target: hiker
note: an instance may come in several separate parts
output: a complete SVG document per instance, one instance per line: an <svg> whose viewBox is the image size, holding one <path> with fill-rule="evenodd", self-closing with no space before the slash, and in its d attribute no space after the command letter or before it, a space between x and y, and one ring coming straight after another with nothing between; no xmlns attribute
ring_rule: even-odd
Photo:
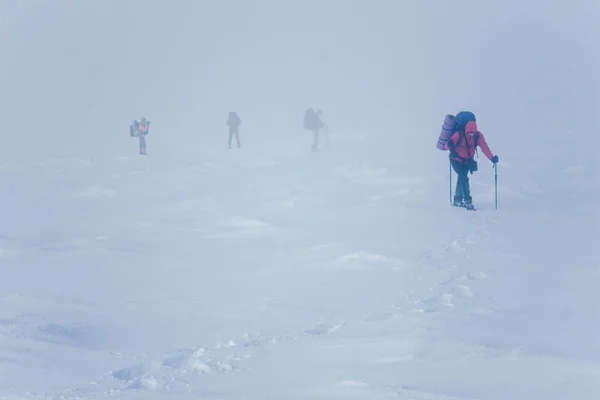
<svg viewBox="0 0 600 400"><path fill-rule="evenodd" d="M318 150L319 142L319 131L324 125L320 118L319 114L310 108L305 111L304 118L304 128L312 131L313 135L313 144L311 150L314 152Z"/></svg>
<svg viewBox="0 0 600 400"><path fill-rule="evenodd" d="M145 117L142 117L138 125L139 150L139 154L142 155L147 155L146 150L146 139L145 139L149 132L149 127L150 121L147 121Z"/></svg>
<svg viewBox="0 0 600 400"><path fill-rule="evenodd" d="M494 164L498 163L498 156L492 154L486 142L484 135L479 131L473 114L469 112L462 112L456 115L457 127L458 128L445 144L445 149L451 151L449 156L452 167L458 176L453 202L453 206L464 207L470 210L474 209L470 192L469 180L468 173L478 171L477 162L473 159L478 145L486 157Z"/></svg>
<svg viewBox="0 0 600 400"><path fill-rule="evenodd" d="M239 136L239 127L242 121L241 120L235 111L229 112L228 118L226 122L229 128L229 133L228 148L231 149L232 141L234 135L237 142L237 148L241 148Z"/></svg>
<svg viewBox="0 0 600 400"><path fill-rule="evenodd" d="M149 132L150 121L146 120L143 116L140 121L135 120L130 126L130 137L138 137L139 141L139 155L147 155L146 150L146 139L145 139Z"/></svg>

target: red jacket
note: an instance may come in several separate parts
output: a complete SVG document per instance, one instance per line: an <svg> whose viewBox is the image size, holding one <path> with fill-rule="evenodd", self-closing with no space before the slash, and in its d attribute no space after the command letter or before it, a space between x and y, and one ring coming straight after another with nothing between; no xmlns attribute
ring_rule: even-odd
<svg viewBox="0 0 600 400"><path fill-rule="evenodd" d="M470 158L473 158L476 150L476 145L479 146L487 158L491 160L493 155L486 142L483 134L478 131L473 135L464 133L461 138L461 133L457 130L445 144L445 149L450 150L453 146L458 157L451 157L458 161L465 161ZM475 141L477 142L475 146Z"/></svg>
<svg viewBox="0 0 600 400"><path fill-rule="evenodd" d="M138 134L141 135L146 135L148 134L149 126L140 122L138 126Z"/></svg>

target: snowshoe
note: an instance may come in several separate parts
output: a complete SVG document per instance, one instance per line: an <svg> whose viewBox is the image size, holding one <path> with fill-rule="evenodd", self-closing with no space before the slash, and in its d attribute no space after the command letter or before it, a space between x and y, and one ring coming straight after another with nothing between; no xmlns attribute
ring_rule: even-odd
<svg viewBox="0 0 600 400"><path fill-rule="evenodd" d="M468 200L463 203L465 208L468 210L476 210L475 206L472 203L472 201Z"/></svg>
<svg viewBox="0 0 600 400"><path fill-rule="evenodd" d="M473 211L476 210L475 206L470 202L464 201L460 201L454 200L452 204L453 206L458 207L465 208L465 209Z"/></svg>
<svg viewBox="0 0 600 400"><path fill-rule="evenodd" d="M464 201L460 200L454 200L452 204L453 206L458 207L464 207L465 205Z"/></svg>

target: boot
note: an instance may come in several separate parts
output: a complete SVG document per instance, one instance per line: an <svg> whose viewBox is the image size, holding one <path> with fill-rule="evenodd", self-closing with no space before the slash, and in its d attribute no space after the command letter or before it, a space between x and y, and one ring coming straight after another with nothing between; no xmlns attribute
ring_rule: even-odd
<svg viewBox="0 0 600 400"><path fill-rule="evenodd" d="M471 199L469 199L464 201L464 207L469 210L473 210L475 208L473 204Z"/></svg>

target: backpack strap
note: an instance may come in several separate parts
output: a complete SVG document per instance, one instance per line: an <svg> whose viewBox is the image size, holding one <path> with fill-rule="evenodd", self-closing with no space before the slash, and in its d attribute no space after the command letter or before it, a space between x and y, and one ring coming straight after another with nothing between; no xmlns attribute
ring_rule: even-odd
<svg viewBox="0 0 600 400"><path fill-rule="evenodd" d="M460 132L460 134L458 144L464 139L467 152L467 154L470 154L470 147L468 143L468 141L466 137L466 133L462 127L459 132ZM474 142L473 146L477 155L477 159L478 157L478 148L477 150L478 145L478 141L480 134L478 131L477 133L474 137ZM464 160L470 160L470 156L469 158L460 158Z"/></svg>
<svg viewBox="0 0 600 400"><path fill-rule="evenodd" d="M467 156L469 153L469 146L468 141L466 137L466 133L465 132L464 127L461 127L459 131L459 137L458 144L459 146L464 139L465 145L465 147L467 151ZM461 160L467 161L470 159L468 158L458 157L462 159Z"/></svg>

